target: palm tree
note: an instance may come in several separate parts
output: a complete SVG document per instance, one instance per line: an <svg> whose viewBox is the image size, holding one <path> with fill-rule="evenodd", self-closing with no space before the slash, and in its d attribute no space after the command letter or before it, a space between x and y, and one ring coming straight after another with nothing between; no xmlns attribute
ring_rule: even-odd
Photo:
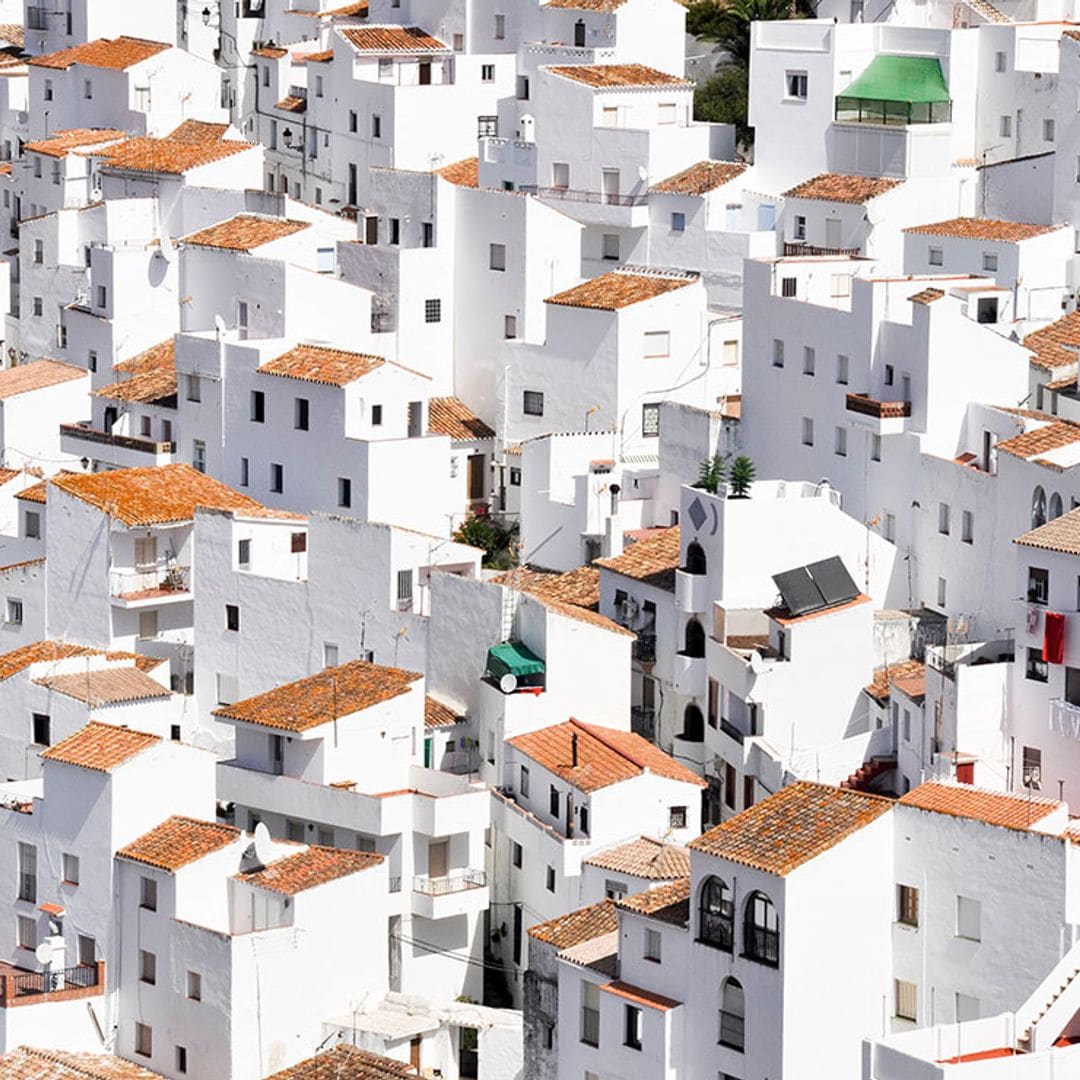
<svg viewBox="0 0 1080 1080"><path fill-rule="evenodd" d="M732 464L729 481L729 491L734 498L744 498L748 497L751 486L755 478L756 471L753 461L746 455L737 456Z"/></svg>
<svg viewBox="0 0 1080 1080"><path fill-rule="evenodd" d="M691 34L715 42L732 57L732 62L744 68L749 66L751 25L755 21L776 21L813 14L813 0L719 0L694 0L688 8L687 29Z"/></svg>

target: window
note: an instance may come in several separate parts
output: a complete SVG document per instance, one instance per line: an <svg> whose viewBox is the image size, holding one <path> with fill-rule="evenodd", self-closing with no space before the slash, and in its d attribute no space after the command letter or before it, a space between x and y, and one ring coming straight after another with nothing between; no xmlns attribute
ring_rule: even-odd
<svg viewBox="0 0 1080 1080"><path fill-rule="evenodd" d="M244 569L250 567L251 559L251 539L242 539L238 541L238 564L239 568Z"/></svg>
<svg viewBox="0 0 1080 1080"><path fill-rule="evenodd" d="M1047 142L1054 142L1055 138L1055 123L1054 119L1048 118L1043 120L1043 124L1042 128L1043 134L1043 140Z"/></svg>
<svg viewBox="0 0 1080 1080"><path fill-rule="evenodd" d="M719 1016L719 1044L740 1052L745 1051L745 997L741 983L732 977L724 981L721 991L721 1004Z"/></svg>
<svg viewBox="0 0 1080 1080"><path fill-rule="evenodd" d="M36 923L34 919L28 916L18 915L17 920L17 944L19 948L34 950L37 946Z"/></svg>
<svg viewBox="0 0 1080 1080"><path fill-rule="evenodd" d="M642 1050L643 1028L643 1010L639 1007L627 1004L624 1008L624 1045L635 1050Z"/></svg>
<svg viewBox="0 0 1080 1080"><path fill-rule="evenodd" d="M297 397L294 401L294 429L307 431L309 428L309 399Z"/></svg>
<svg viewBox="0 0 1080 1080"><path fill-rule="evenodd" d="M521 468L510 467L510 486L521 486Z"/></svg>
<svg viewBox="0 0 1080 1080"><path fill-rule="evenodd" d="M917 989L916 984L898 979L895 983L895 1014L897 1018L912 1021L917 1021Z"/></svg>
<svg viewBox="0 0 1080 1080"><path fill-rule="evenodd" d="M544 412L544 395L542 392L525 390L523 393L523 414L531 416L543 416Z"/></svg>
<svg viewBox="0 0 1080 1080"><path fill-rule="evenodd" d="M6 623L14 625L21 625L23 621L23 604L21 600L12 598L8 598L6 602Z"/></svg>
<svg viewBox="0 0 1080 1080"><path fill-rule="evenodd" d="M806 446L814 446L814 427L812 419L804 417L801 424L802 428L802 444Z"/></svg>
<svg viewBox="0 0 1080 1080"><path fill-rule="evenodd" d="M524 799L529 797L529 770L527 766L521 764L520 769L520 793Z"/></svg>
<svg viewBox="0 0 1080 1080"><path fill-rule="evenodd" d="M505 14L496 14L494 17L494 36L495 40L505 40Z"/></svg>
<svg viewBox="0 0 1080 1080"><path fill-rule="evenodd" d="M792 236L795 241L804 241L806 238L806 219L805 215L794 215L793 224Z"/></svg>
<svg viewBox="0 0 1080 1080"><path fill-rule="evenodd" d="M270 489L272 493L283 493L283 466L279 463L271 463L270 470Z"/></svg>
<svg viewBox="0 0 1080 1080"><path fill-rule="evenodd" d="M96 943L94 938L90 936L81 934L77 936L77 951L78 965L85 966L93 965L96 960Z"/></svg>
<svg viewBox="0 0 1080 1080"><path fill-rule="evenodd" d="M723 355L722 364L726 367L736 367L739 363L739 342L735 340L723 342Z"/></svg>
<svg viewBox="0 0 1080 1080"><path fill-rule="evenodd" d="M1048 681L1048 663L1043 659L1042 648L1028 648L1027 652L1025 676L1029 680L1045 683Z"/></svg>
<svg viewBox="0 0 1080 1080"><path fill-rule="evenodd" d="M495 68L494 64L482 64L480 69L481 73L481 81L486 83L495 82Z"/></svg>
<svg viewBox="0 0 1080 1080"><path fill-rule="evenodd" d="M35 745L50 746L50 726L51 728L50 716L46 714L32 713L33 727L33 741Z"/></svg>
<svg viewBox="0 0 1080 1080"><path fill-rule="evenodd" d="M656 962L661 962L661 935L659 931L651 928L645 928L644 933L644 950L643 955L645 959Z"/></svg>
<svg viewBox="0 0 1080 1080"><path fill-rule="evenodd" d="M939 503L938 526L938 532L943 535L949 535L950 531L950 508L948 504L944 503Z"/></svg>
<svg viewBox="0 0 1080 1080"><path fill-rule="evenodd" d="M808 92L808 77L806 72L798 71L787 71L785 79L786 95L787 99L801 100L806 101Z"/></svg>
<svg viewBox="0 0 1080 1080"><path fill-rule="evenodd" d="M400 218L389 218L389 236L388 243L395 246L400 244Z"/></svg>
<svg viewBox="0 0 1080 1080"><path fill-rule="evenodd" d="M426 248L430 248L434 245L433 224L430 222L422 222L422 247Z"/></svg>
<svg viewBox="0 0 1080 1080"><path fill-rule="evenodd" d="M919 891L916 887L900 884L897 888L897 921L903 925L918 927L919 923L918 907Z"/></svg>
<svg viewBox="0 0 1080 1080"><path fill-rule="evenodd" d="M79 857L70 853L63 853L62 858L62 880L64 884L71 885L78 885L80 880L79 875Z"/></svg>
<svg viewBox="0 0 1080 1080"><path fill-rule="evenodd" d="M87 369L91 372L97 372L97 365L98 355L96 350L89 350L87 358Z"/></svg>
<svg viewBox="0 0 1080 1080"><path fill-rule="evenodd" d="M43 97L45 101L53 101L53 83L51 79L44 80Z"/></svg>
<svg viewBox="0 0 1080 1080"><path fill-rule="evenodd" d="M187 1047L176 1045L176 1069L178 1073L183 1074L187 1073Z"/></svg>
<svg viewBox="0 0 1080 1080"><path fill-rule="evenodd" d="M265 423L265 395L263 391L253 390L250 394L250 418L252 422L261 423Z"/></svg>
<svg viewBox="0 0 1080 1080"><path fill-rule="evenodd" d="M847 385L849 381L849 372L850 366L849 357L845 355L837 355L837 369L836 380L837 384Z"/></svg>
<svg viewBox="0 0 1080 1080"><path fill-rule="evenodd" d="M33 161L33 174L35 178L42 178L42 162L41 158L34 154Z"/></svg>
<svg viewBox="0 0 1080 1080"><path fill-rule="evenodd" d="M671 231L680 233L685 231L686 223L685 213L681 212L673 212L671 215Z"/></svg>
<svg viewBox="0 0 1080 1080"><path fill-rule="evenodd" d="M1011 115L1003 115L1000 117L999 130L999 137L1010 138L1012 134L1012 119Z"/></svg>
<svg viewBox="0 0 1080 1080"><path fill-rule="evenodd" d="M830 295L834 298L845 298L851 296L851 279L852 275L838 274L832 274L830 280Z"/></svg>
<svg viewBox="0 0 1080 1080"><path fill-rule="evenodd" d="M847 456L847 429L843 427L837 426L835 430L834 453L838 456Z"/></svg>
<svg viewBox="0 0 1080 1080"><path fill-rule="evenodd" d="M965 509L962 513L962 528L961 539L963 543L969 544L973 544L973 512Z"/></svg>
<svg viewBox="0 0 1080 1080"><path fill-rule="evenodd" d="M43 316L43 302L42 297L38 296L32 297L32 314L37 317Z"/></svg>
<svg viewBox="0 0 1080 1080"><path fill-rule="evenodd" d="M497 115L481 115L477 117L477 138L484 138L489 137L494 138L498 138L498 119Z"/></svg>
<svg viewBox="0 0 1080 1080"><path fill-rule="evenodd" d="M33 260L35 264L42 264L44 256L44 241L41 239L35 239L33 249Z"/></svg>
<svg viewBox="0 0 1080 1080"><path fill-rule="evenodd" d="M371 114L371 136L373 139L377 139L381 138L381 116L378 114Z"/></svg>
<svg viewBox="0 0 1080 1080"><path fill-rule="evenodd" d="M424 309L425 323L431 324L441 322L441 299L435 298L424 300Z"/></svg>
<svg viewBox="0 0 1080 1080"><path fill-rule="evenodd" d="M107 305L107 288L103 285L97 286L96 295L97 301L96 306L100 308L105 308Z"/></svg>
<svg viewBox="0 0 1080 1080"><path fill-rule="evenodd" d="M779 339L774 339L772 353L772 366L781 368L784 367L784 342Z"/></svg>
<svg viewBox="0 0 1080 1080"><path fill-rule="evenodd" d="M803 374L812 376L815 374L816 360L816 354L814 348L808 346L804 346L803 353Z"/></svg>
<svg viewBox="0 0 1080 1080"><path fill-rule="evenodd" d="M996 272L998 269L998 255L995 253L983 253L982 258L982 267L984 271L991 272Z"/></svg>
<svg viewBox="0 0 1080 1080"><path fill-rule="evenodd" d="M618 234L603 234L602 239L602 259L609 260L617 261L620 257L620 239Z"/></svg>
<svg viewBox="0 0 1080 1080"><path fill-rule="evenodd" d="M505 245L497 243L491 243L489 246L489 269L496 271L505 271L506 267L506 250Z"/></svg>
<svg viewBox="0 0 1080 1080"><path fill-rule="evenodd" d="M21 901L36 902L37 896L37 876L36 872L37 860L37 850L35 845L18 842L18 868L19 876L17 897Z"/></svg>
<svg viewBox="0 0 1080 1080"><path fill-rule="evenodd" d="M381 404L373 404L371 410L371 422L372 426L381 426L383 413L383 408Z"/></svg>
<svg viewBox="0 0 1080 1080"><path fill-rule="evenodd" d="M149 1025L139 1022L135 1022L135 1053L141 1056L148 1057L152 1057L152 1029Z"/></svg>
<svg viewBox="0 0 1080 1080"><path fill-rule="evenodd" d="M628 885L624 882L607 879L605 882L605 897L610 900L619 900L626 896L628 891Z"/></svg>
<svg viewBox="0 0 1080 1080"><path fill-rule="evenodd" d="M150 911L157 911L157 883L155 879L143 875L140 879L140 908Z"/></svg>
<svg viewBox="0 0 1080 1080"><path fill-rule="evenodd" d="M139 950L139 981L145 983L152 985L156 984L156 954L145 950Z"/></svg>
<svg viewBox="0 0 1080 1080"><path fill-rule="evenodd" d="M412 611L413 599L413 569L404 569L397 572L396 585L397 611Z"/></svg>
<svg viewBox="0 0 1080 1080"><path fill-rule="evenodd" d="M554 894L556 885L556 875L554 867L549 865L546 869L546 890Z"/></svg>
<svg viewBox="0 0 1080 1080"><path fill-rule="evenodd" d="M642 406L642 437L659 437L660 413L660 408L659 404L649 403Z"/></svg>
<svg viewBox="0 0 1080 1080"><path fill-rule="evenodd" d="M323 648L323 661L324 667L334 667L338 665L339 661L339 648L337 644L331 643L324 643Z"/></svg>
<svg viewBox="0 0 1080 1080"><path fill-rule="evenodd" d="M674 125L677 121L677 105L674 103L658 103L658 125Z"/></svg>
<svg viewBox="0 0 1080 1080"><path fill-rule="evenodd" d="M1006 71L1006 54L1002 51L997 51L995 54L995 72L1002 73Z"/></svg>
<svg viewBox="0 0 1080 1080"><path fill-rule="evenodd" d="M599 1008L599 989L596 984L583 981L581 985L581 1030L580 1041L594 1047L599 1046L600 1023Z"/></svg>
<svg viewBox="0 0 1080 1080"><path fill-rule="evenodd" d="M1047 501L1044 489L1040 486L1036 486L1033 492L1032 502L1031 521L1032 528L1036 528L1046 523L1047 519Z"/></svg>
<svg viewBox="0 0 1080 1080"><path fill-rule="evenodd" d="M943 248L932 246L928 248L928 264L934 266L943 266Z"/></svg>
<svg viewBox="0 0 1080 1080"><path fill-rule="evenodd" d="M970 940L977 941L981 940L981 902L958 894L956 905L956 936Z"/></svg>
<svg viewBox="0 0 1080 1080"><path fill-rule="evenodd" d="M1025 746L1022 749L1022 782L1025 787L1037 789L1041 787L1041 749Z"/></svg>
<svg viewBox="0 0 1080 1080"><path fill-rule="evenodd" d="M349 110L348 115L348 131L351 133L358 133L358 113L354 110Z"/></svg>
<svg viewBox="0 0 1080 1080"><path fill-rule="evenodd" d="M206 473L206 443L202 440L194 440L192 447L192 466L197 472Z"/></svg>
<svg viewBox="0 0 1080 1080"><path fill-rule="evenodd" d="M790 277L783 277L781 281L781 296L787 298L794 298L797 294L797 278L788 276Z"/></svg>
<svg viewBox="0 0 1080 1080"><path fill-rule="evenodd" d="M517 335L517 316L508 314L504 316L504 339L516 339Z"/></svg>
<svg viewBox="0 0 1080 1080"><path fill-rule="evenodd" d="M872 433L870 437L870 457L872 461L881 461L882 447L882 437L876 433Z"/></svg>
<svg viewBox="0 0 1080 1080"><path fill-rule="evenodd" d="M27 538L39 539L41 537L40 524L40 513L36 511L26 511L24 516L25 534Z"/></svg>
<svg viewBox="0 0 1080 1080"><path fill-rule="evenodd" d="M557 789L554 785L549 785L549 811L552 817L558 818L560 814L560 795Z"/></svg>
<svg viewBox="0 0 1080 1080"><path fill-rule="evenodd" d="M511 839L510 843L511 855L511 862L513 867L519 869L522 867L523 857L523 850L521 845Z"/></svg>
<svg viewBox="0 0 1080 1080"><path fill-rule="evenodd" d="M1028 567L1027 601L1031 603L1044 606L1048 604L1049 574L1046 569L1035 567Z"/></svg>
<svg viewBox="0 0 1080 1080"><path fill-rule="evenodd" d="M249 459L246 457L241 457L240 462L240 473L239 486L246 487L249 485Z"/></svg>
<svg viewBox="0 0 1080 1080"><path fill-rule="evenodd" d="M780 939L778 914L770 899L764 893L755 892L747 899L744 911L744 954L747 958L772 966L779 966L779 945Z"/></svg>
<svg viewBox="0 0 1080 1080"><path fill-rule="evenodd" d="M894 542L896 533L896 520L894 514L885 512L883 522L883 534L886 540L890 542Z"/></svg>
<svg viewBox="0 0 1080 1080"><path fill-rule="evenodd" d="M342 508L347 508L351 507L351 478L339 478L337 481L337 505Z"/></svg>
<svg viewBox="0 0 1080 1080"><path fill-rule="evenodd" d="M84 80L84 98L90 100L93 96L93 86L91 80Z"/></svg>
<svg viewBox="0 0 1080 1080"><path fill-rule="evenodd" d="M734 905L731 890L723 880L711 875L702 885L699 902L698 942L729 952L733 952L734 936Z"/></svg>
<svg viewBox="0 0 1080 1080"><path fill-rule="evenodd" d="M225 604L226 622L226 629L229 631L234 631L238 632L240 628L240 610L238 605L232 604Z"/></svg>
<svg viewBox="0 0 1080 1080"><path fill-rule="evenodd" d="M666 331L645 331L644 336L644 359L663 358L670 356L670 333Z"/></svg>
<svg viewBox="0 0 1080 1080"><path fill-rule="evenodd" d="M687 806L673 806L669 808L669 828L674 829L683 829L687 828Z"/></svg>

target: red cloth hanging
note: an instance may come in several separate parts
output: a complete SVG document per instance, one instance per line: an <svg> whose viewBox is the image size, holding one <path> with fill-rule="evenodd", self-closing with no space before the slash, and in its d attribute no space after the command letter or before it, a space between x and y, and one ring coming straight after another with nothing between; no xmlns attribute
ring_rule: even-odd
<svg viewBox="0 0 1080 1080"><path fill-rule="evenodd" d="M1049 663L1058 664L1063 663L1063 658L1065 635L1065 614L1047 611L1044 621L1044 631L1043 660Z"/></svg>

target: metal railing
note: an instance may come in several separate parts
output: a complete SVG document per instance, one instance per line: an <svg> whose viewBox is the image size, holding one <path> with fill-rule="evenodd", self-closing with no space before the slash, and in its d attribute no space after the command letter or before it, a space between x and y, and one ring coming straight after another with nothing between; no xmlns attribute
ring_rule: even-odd
<svg viewBox="0 0 1080 1080"><path fill-rule="evenodd" d="M633 659L639 662L655 662L656 656L656 633L639 633L633 644Z"/></svg>
<svg viewBox="0 0 1080 1080"><path fill-rule="evenodd" d="M785 241L784 246L784 256L857 256L862 250L858 247L849 248L839 247L830 247L808 244L802 241Z"/></svg>
<svg viewBox="0 0 1080 1080"><path fill-rule="evenodd" d="M52 993L68 989L83 989L97 986L97 965L77 965L66 969L32 972L11 976L9 985L13 987L15 997Z"/></svg>
<svg viewBox="0 0 1080 1080"><path fill-rule="evenodd" d="M738 729L727 719L719 718L720 729L729 737L741 745L744 743L744 734Z"/></svg>
<svg viewBox="0 0 1080 1080"><path fill-rule="evenodd" d="M84 424L60 424L61 434L105 445L110 445L132 450L155 454L174 453L176 449L176 442L163 442L141 437L96 430Z"/></svg>
<svg viewBox="0 0 1080 1080"><path fill-rule="evenodd" d="M613 193L556 187L541 187L534 185L520 185L518 190L524 193L537 195L544 198L553 198L567 201L631 207L646 205L648 200L647 193L629 194Z"/></svg>
<svg viewBox="0 0 1080 1080"><path fill-rule="evenodd" d="M771 966L779 966L779 931L757 926L749 925L744 928L745 950L745 955L749 958Z"/></svg>
<svg viewBox="0 0 1080 1080"><path fill-rule="evenodd" d="M734 914L730 913L713 912L702 910L699 914L699 922L698 941L702 943L729 953L733 951L734 931Z"/></svg>
<svg viewBox="0 0 1080 1080"><path fill-rule="evenodd" d="M423 875L415 876L413 880L413 891L425 895L433 896L446 895L486 886L486 874L484 870L465 869L452 872L446 876L434 877Z"/></svg>
<svg viewBox="0 0 1080 1080"><path fill-rule="evenodd" d="M393 876L389 878L389 893L397 893L401 892L402 886L402 880L400 876Z"/></svg>
<svg viewBox="0 0 1080 1080"><path fill-rule="evenodd" d="M651 741L655 735L655 724L656 710L653 706L633 705L631 709L631 731Z"/></svg>
<svg viewBox="0 0 1080 1080"><path fill-rule="evenodd" d="M110 576L110 585L111 595L119 597L146 591L157 591L182 593L191 591L191 570L190 566L168 565L163 564L159 567L145 570L127 571L111 571Z"/></svg>

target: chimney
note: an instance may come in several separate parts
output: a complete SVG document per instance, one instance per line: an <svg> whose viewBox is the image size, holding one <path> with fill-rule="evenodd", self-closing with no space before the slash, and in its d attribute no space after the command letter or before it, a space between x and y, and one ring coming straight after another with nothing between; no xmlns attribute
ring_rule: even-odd
<svg viewBox="0 0 1080 1080"><path fill-rule="evenodd" d="M578 764L578 735L575 731L571 736L572 767L577 768Z"/></svg>

